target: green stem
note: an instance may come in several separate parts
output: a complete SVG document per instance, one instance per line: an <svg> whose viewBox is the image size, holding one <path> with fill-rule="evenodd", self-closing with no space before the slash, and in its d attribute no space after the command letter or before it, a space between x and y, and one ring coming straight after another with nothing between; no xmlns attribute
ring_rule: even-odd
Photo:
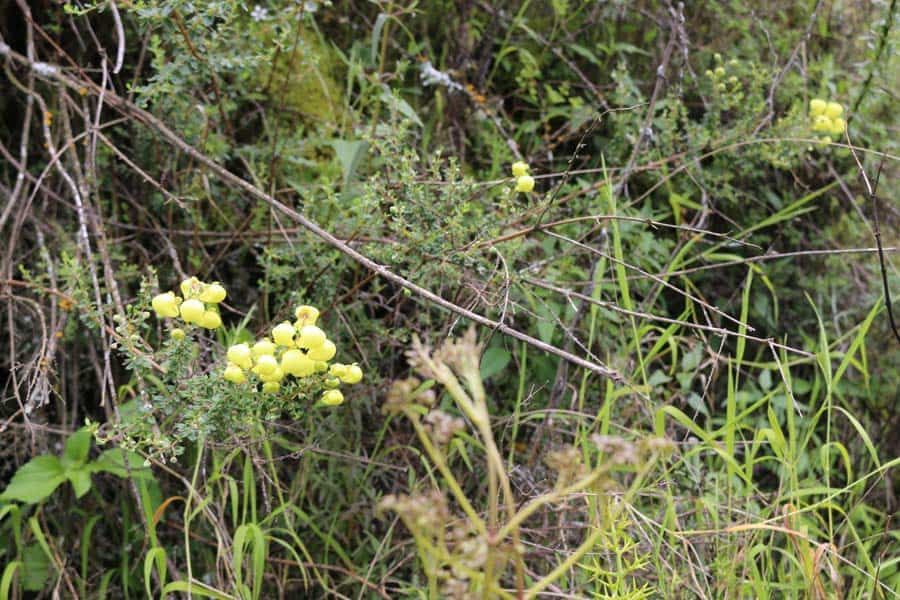
<svg viewBox="0 0 900 600"><path fill-rule="evenodd" d="M422 444L430 458L440 472L457 501L470 520L482 534L487 534L487 527L483 520L474 509L446 464L443 454L434 446L420 422L418 414L408 409L403 412L411 421Z"/></svg>

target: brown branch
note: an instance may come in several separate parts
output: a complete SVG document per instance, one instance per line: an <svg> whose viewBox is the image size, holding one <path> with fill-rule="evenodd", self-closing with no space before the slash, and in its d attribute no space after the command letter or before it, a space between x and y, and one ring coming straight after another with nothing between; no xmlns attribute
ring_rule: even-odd
<svg viewBox="0 0 900 600"><path fill-rule="evenodd" d="M493 329L597 374L621 383L627 383L626 378L615 369L590 361L533 337L509 326L462 307L403 277L362 254L336 237L316 223L230 171L189 144L156 117L123 98L107 90L104 94L106 102L115 109L134 118L154 130L168 143L195 160L224 182L230 184L292 219L326 243L382 277L406 289L429 302L481 325ZM76 90L86 88L91 93L99 95L102 91L96 83L88 79L82 80L69 77L57 65L46 65L35 74L42 77L52 77L64 85ZM7 56L17 63L31 67L35 64L26 57L10 49L4 49Z"/></svg>

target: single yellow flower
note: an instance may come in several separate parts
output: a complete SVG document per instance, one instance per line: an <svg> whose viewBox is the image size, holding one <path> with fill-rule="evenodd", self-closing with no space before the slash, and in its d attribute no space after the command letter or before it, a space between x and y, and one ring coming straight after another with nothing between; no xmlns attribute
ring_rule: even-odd
<svg viewBox="0 0 900 600"><path fill-rule="evenodd" d="M528 174L529 169L529 165L523 161L519 161L512 164L512 173L514 177L520 177Z"/></svg>
<svg viewBox="0 0 900 600"><path fill-rule="evenodd" d="M810 101L809 105L810 115L814 117L824 114L826 109L827 105L826 101L818 98L815 98Z"/></svg>
<svg viewBox="0 0 900 600"><path fill-rule="evenodd" d="M314 361L309 358L302 352L296 349L292 349L284 352L281 359L281 368L287 373L296 377L307 377L313 374L315 369Z"/></svg>
<svg viewBox="0 0 900 600"><path fill-rule="evenodd" d="M294 336L296 332L294 327L289 322L285 321L275 327L272 331L272 336L276 344L283 346L290 347L294 346Z"/></svg>
<svg viewBox="0 0 900 600"><path fill-rule="evenodd" d="M250 369L252 366L252 354L250 348L246 343L233 345L227 349L227 359L232 363L244 369Z"/></svg>
<svg viewBox="0 0 900 600"><path fill-rule="evenodd" d="M278 368L278 363L274 356L268 354L264 354L257 357L256 365L254 370L260 377L269 376Z"/></svg>
<svg viewBox="0 0 900 600"><path fill-rule="evenodd" d="M294 324L296 328L299 329L306 325L315 325L320 313L318 309L312 306L306 305L301 305L295 310L295 314L298 324Z"/></svg>
<svg viewBox="0 0 900 600"><path fill-rule="evenodd" d="M213 330L218 328L223 324L220 316L216 311L206 310L203 314L201 319L198 324L202 327L208 329Z"/></svg>
<svg viewBox="0 0 900 600"><path fill-rule="evenodd" d="M278 392L280 388L280 384L275 381L271 381L263 383L262 390L265 393L273 394Z"/></svg>
<svg viewBox="0 0 900 600"><path fill-rule="evenodd" d="M217 282L208 285L204 288L199 297L201 301L209 303L221 303L226 297L227 293L224 287Z"/></svg>
<svg viewBox="0 0 900 600"><path fill-rule="evenodd" d="M332 359L336 353L336 345L331 341L326 339L322 345L318 347L309 349L307 356L314 361L327 361Z"/></svg>
<svg viewBox="0 0 900 600"><path fill-rule="evenodd" d="M338 406L344 402L344 396L339 390L335 389L331 389L323 393L321 400L324 405L329 406Z"/></svg>
<svg viewBox="0 0 900 600"><path fill-rule="evenodd" d="M179 312L177 299L173 292L167 292L162 294L157 295L152 298L151 305L159 318L173 318L178 316Z"/></svg>
<svg viewBox="0 0 900 600"><path fill-rule="evenodd" d="M197 277L191 277L180 282L180 287L182 294L185 298L190 298L199 294L203 285Z"/></svg>
<svg viewBox="0 0 900 600"><path fill-rule="evenodd" d="M261 357L266 355L271 356L274 354L276 347L272 342L265 338L263 338L255 343L252 349L252 354L255 359L259 359Z"/></svg>
<svg viewBox="0 0 900 600"><path fill-rule="evenodd" d="M812 127L813 131L822 132L826 132L831 130L832 126L832 120L828 117L824 115L820 115L815 117Z"/></svg>
<svg viewBox="0 0 900 600"><path fill-rule="evenodd" d="M526 193L530 192L534 189L535 181L533 177L529 175L524 175L519 177L516 181L515 191L517 192Z"/></svg>
<svg viewBox="0 0 900 600"><path fill-rule="evenodd" d="M335 363L330 366L329 374L334 377L343 378L345 375L349 366L339 363Z"/></svg>
<svg viewBox="0 0 900 600"><path fill-rule="evenodd" d="M831 134L840 136L846 129L846 122L841 117L837 117L832 119L830 132Z"/></svg>
<svg viewBox="0 0 900 600"><path fill-rule="evenodd" d="M223 375L224 379L227 381L238 384L246 382L246 376L243 370L237 365L230 362L225 369Z"/></svg>
<svg viewBox="0 0 900 600"><path fill-rule="evenodd" d="M319 328L313 325L307 325L301 328L297 342L297 346L301 348L310 349L317 348L323 345L327 338L325 333Z"/></svg>
<svg viewBox="0 0 900 600"><path fill-rule="evenodd" d="M281 367L276 366L272 372L267 374L259 374L260 380L264 382L280 382L284 377L285 373Z"/></svg>
<svg viewBox="0 0 900 600"><path fill-rule="evenodd" d="M834 119L841 116L844 110L842 105L836 102L828 102L826 107L824 113L828 118Z"/></svg>
<svg viewBox="0 0 900 600"><path fill-rule="evenodd" d="M348 365L342 376L339 377L343 383L350 384L359 383L363 377L362 369L357 364Z"/></svg>
<svg viewBox="0 0 900 600"><path fill-rule="evenodd" d="M194 299L190 299L183 302L180 307L180 313L184 321L188 323L199 323L203 317L205 312L204 304L200 300Z"/></svg>

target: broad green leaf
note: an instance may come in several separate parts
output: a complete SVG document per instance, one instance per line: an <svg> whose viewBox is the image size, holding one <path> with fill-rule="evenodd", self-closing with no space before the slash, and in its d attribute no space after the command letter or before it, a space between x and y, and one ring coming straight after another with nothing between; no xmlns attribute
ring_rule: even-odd
<svg viewBox="0 0 900 600"><path fill-rule="evenodd" d="M368 143L364 141L331 140L330 144L333 148L342 167L343 179L343 185L345 189L354 177L357 168L368 147Z"/></svg>
<svg viewBox="0 0 900 600"><path fill-rule="evenodd" d="M50 562L40 545L35 543L28 546L24 549L22 556L23 565L21 582L24 590L35 592L42 590L46 583L50 570Z"/></svg>
<svg viewBox="0 0 900 600"><path fill-rule="evenodd" d="M27 503L36 503L48 497L65 479L65 474L62 466L58 458L52 455L42 455L33 459L18 469L7 487L0 496L1 500L15 500Z"/></svg>
<svg viewBox="0 0 900 600"><path fill-rule="evenodd" d="M497 347L486 349L482 357L480 367L480 371L482 379L487 379L499 373L507 366L511 359L511 354L505 349Z"/></svg>

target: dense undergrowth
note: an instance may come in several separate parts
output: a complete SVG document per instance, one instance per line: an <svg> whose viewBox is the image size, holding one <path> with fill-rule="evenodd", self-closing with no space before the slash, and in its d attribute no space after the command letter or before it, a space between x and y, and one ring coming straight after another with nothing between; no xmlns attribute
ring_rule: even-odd
<svg viewBox="0 0 900 600"><path fill-rule="evenodd" d="M337 1L131 0L62 3L16 1L0 13L4 92L1 96L0 339L0 597L425 598L892 598L900 596L897 466L900 462L900 342L891 326L884 290L898 293L896 1L632 2ZM225 286L210 295L189 277ZM271 348L252 344L277 329Z"/></svg>

